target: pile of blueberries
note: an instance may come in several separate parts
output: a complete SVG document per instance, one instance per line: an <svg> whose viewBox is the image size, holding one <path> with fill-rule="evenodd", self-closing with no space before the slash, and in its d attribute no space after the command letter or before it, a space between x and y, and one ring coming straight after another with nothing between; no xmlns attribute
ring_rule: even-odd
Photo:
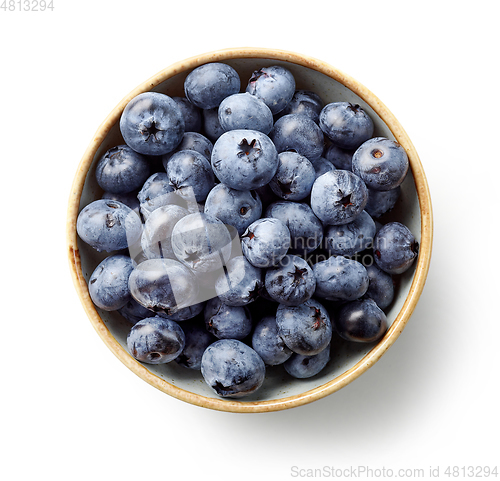
<svg viewBox="0 0 500 481"><path fill-rule="evenodd" d="M410 268L418 253L418 243L408 228L397 221L383 225L375 220L394 207L410 164L405 151L396 141L373 136L374 124L362 107L343 101L325 104L317 93L297 89L292 73L281 66L264 67L252 74L244 93L240 93L240 76L230 65L210 62L191 71L184 80L185 99L154 92L141 93L130 101L121 115L120 128L125 143L109 149L97 163L96 178L105 195L81 209L76 228L81 239L97 250L111 253L94 270L88 284L91 299L99 309L119 312L132 326L126 342L132 357L149 365L175 361L186 368L200 370L206 382L219 396L238 398L255 392L264 382L266 366L283 364L287 373L299 379L316 375L329 363L332 335L351 341L373 343L382 337L389 326L384 312L394 299L394 277Z"/></svg>

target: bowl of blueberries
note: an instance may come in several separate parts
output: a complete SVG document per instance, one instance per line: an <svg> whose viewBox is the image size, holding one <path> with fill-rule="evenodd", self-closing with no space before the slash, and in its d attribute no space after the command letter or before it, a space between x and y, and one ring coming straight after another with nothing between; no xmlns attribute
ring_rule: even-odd
<svg viewBox="0 0 500 481"><path fill-rule="evenodd" d="M417 153L400 123L374 94L346 74L317 59L287 51L257 48L236 48L207 53L174 64L143 83L124 98L99 127L81 161L71 189L67 223L67 246L73 281L89 319L104 343L131 371L156 388L176 398L206 408L232 412L265 412L291 408L314 401L345 387L372 366L398 338L418 302L429 268L432 244L432 207L425 174Z"/></svg>

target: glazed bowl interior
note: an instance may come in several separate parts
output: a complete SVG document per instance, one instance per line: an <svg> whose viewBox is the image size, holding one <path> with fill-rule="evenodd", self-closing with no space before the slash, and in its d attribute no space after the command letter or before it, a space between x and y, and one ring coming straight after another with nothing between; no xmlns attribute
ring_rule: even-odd
<svg viewBox="0 0 500 481"><path fill-rule="evenodd" d="M432 216L429 192L423 170L414 148L400 124L381 102L371 92L348 76L321 61L288 52L257 49L234 49L209 53L179 63L169 67L134 90L118 105L100 127L81 161L71 193L68 216L68 243L71 268L75 285L90 320L105 343L123 363L143 379L164 392L188 402L208 408L238 412L259 412L283 409L307 403L336 391L355 379L378 360L397 338L407 322L417 302L423 287L429 266L432 236ZM265 66L280 65L290 70L296 79L297 88L317 92L325 102L346 101L359 104L372 117L375 127L374 136L383 136L398 141L406 150L409 156L411 169L402 186L402 193L395 209L381 221L397 220L407 225L421 244L418 260L410 270L400 276L394 301L387 312L390 328L382 340L374 344L353 343L344 341L334 334L331 360L323 371L310 379L294 379L285 372L282 366L268 367L265 381L261 389L240 401L219 398L205 383L199 371L186 369L174 362L162 365L141 364L131 357L126 348L126 339L131 325L116 312L106 312L95 308L90 299L87 288L88 279L99 262L110 254L97 252L79 239L76 234L76 219L79 212L85 205L101 197L103 192L95 181L95 168L98 160L109 148L124 143L119 130L119 118L127 102L139 93L150 90L173 96L184 96L183 85L185 77L195 67L211 61L225 62L235 68L240 75L243 92L253 71Z"/></svg>

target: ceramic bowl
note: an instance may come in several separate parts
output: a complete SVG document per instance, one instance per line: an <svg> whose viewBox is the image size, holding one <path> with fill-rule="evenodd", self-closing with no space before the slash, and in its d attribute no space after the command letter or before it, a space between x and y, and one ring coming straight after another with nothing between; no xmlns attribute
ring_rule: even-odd
<svg viewBox="0 0 500 481"><path fill-rule="evenodd" d="M370 91L354 79L322 61L300 54L273 49L251 48L236 48L207 53L184 60L168 67L140 85L126 96L109 115L98 129L78 167L70 195L67 224L67 245L72 277L83 306L93 326L106 345L131 371L156 388L178 399L206 408L234 412L263 412L281 410L309 403L339 390L357 378L372 366L396 340L409 320L423 289L430 263L432 238L432 213L430 195L423 168L415 149L400 123L381 101ZM280 65L290 70L296 79L297 89L307 89L318 93L326 104L335 101L348 101L359 104L369 113L375 124L374 136L384 136L398 141L408 153L411 170L402 185L402 194L390 216L407 225L420 243L419 257L413 267L401 276L394 301L387 312L390 328L382 339L375 344L350 343L337 340L332 343L332 358L326 368L319 374L309 379L295 379L289 376L281 366L267 368L265 384L257 392L241 400L220 399L204 382L199 372L186 369L174 362L157 366L138 363L126 350L126 338L131 325L115 312L104 312L93 306L86 283L97 264L106 256L95 251L80 240L76 232L77 215L85 205L101 197L102 192L95 180L95 169L97 161L106 150L123 142L119 128L119 119L126 104L135 96L146 91L162 92L171 96L183 96L184 79L191 70L207 62L225 62L237 70L242 81L243 91L253 71L265 66Z"/></svg>

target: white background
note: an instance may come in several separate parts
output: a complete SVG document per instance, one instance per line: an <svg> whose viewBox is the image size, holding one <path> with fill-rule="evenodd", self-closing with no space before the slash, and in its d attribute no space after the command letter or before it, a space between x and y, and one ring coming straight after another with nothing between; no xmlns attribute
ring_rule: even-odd
<svg viewBox="0 0 500 481"><path fill-rule="evenodd" d="M71 1L55 0L53 12L0 12L0 101L2 236L2 321L0 325L1 381L0 476L6 480L43 480L292 479L292 469L362 466L374 468L407 469L439 467L442 480L447 466L499 466L500 398L498 340L500 336L498 247L499 115L499 43L494 1L350 1L309 2L235 1L193 2L103 0ZM435 240L429 279L412 319L397 342L374 367L345 389L312 404L277 413L238 415L212 411L186 404L155 390L125 368L96 335L73 288L66 257L65 218L71 182L83 152L102 120L130 90L171 63L211 50L242 46L268 47L294 51L316 57L346 72L372 90L400 120L419 152L430 184L435 217Z"/></svg>

